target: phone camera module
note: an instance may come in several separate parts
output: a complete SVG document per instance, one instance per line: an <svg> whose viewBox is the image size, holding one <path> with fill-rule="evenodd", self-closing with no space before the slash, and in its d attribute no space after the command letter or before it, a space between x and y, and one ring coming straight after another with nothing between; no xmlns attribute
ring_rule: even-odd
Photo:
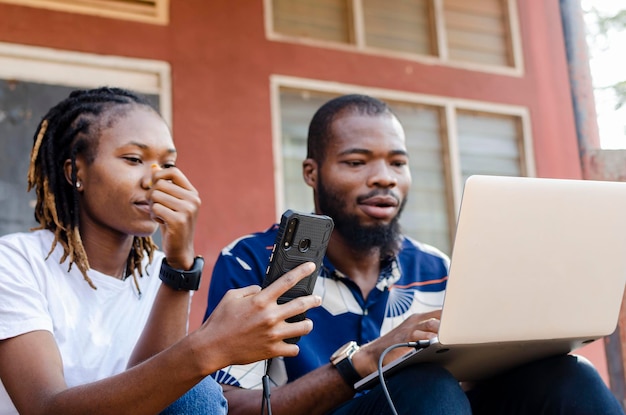
<svg viewBox="0 0 626 415"><path fill-rule="evenodd" d="M284 249L288 249L292 246L295 230L298 223L298 220L295 218L289 221L286 231L286 234L284 239L283 246Z"/></svg>
<svg viewBox="0 0 626 415"><path fill-rule="evenodd" d="M304 253L305 252L310 248L311 244L311 240L307 238L300 240L298 246L299 251Z"/></svg>

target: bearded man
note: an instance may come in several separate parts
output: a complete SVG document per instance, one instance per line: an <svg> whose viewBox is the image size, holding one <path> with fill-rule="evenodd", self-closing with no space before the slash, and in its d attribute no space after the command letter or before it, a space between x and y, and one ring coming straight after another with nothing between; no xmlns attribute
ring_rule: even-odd
<svg viewBox="0 0 626 415"><path fill-rule="evenodd" d="M449 258L434 247L416 241L402 234L398 223L411 183L405 135L400 121L383 101L364 95L346 95L331 100L318 109L309 126L307 156L303 163L303 179L313 190L316 213L331 216L335 225L314 292L322 298L322 306L306 311L314 329L297 343L301 352L295 357L275 359L268 369L267 362L225 368L214 375L223 388L229 404L229 413L257 415L264 401L263 383L271 383L271 414L430 414L621 414L621 408L593 367L575 356L561 356L526 366L478 385L469 390L442 367L435 364L419 364L398 371L387 379L387 392L380 384L365 392L355 392L354 383L376 371L380 355L391 345L432 339L437 335L449 264ZM239 238L223 250L214 267L208 299L207 318L228 289L262 283L278 228L275 224L268 230ZM397 348L388 353L385 362L391 361L406 352L408 348ZM489 322L476 322L476 330Z"/></svg>

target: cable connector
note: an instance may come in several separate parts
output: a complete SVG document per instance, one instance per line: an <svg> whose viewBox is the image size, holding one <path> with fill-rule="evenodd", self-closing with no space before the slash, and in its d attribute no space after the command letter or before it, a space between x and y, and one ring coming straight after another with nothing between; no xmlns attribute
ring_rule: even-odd
<svg viewBox="0 0 626 415"><path fill-rule="evenodd" d="M415 348L417 350L423 349L431 345L431 340L426 339L428 340L421 340L414 342L409 342L406 344L408 348L409 347Z"/></svg>

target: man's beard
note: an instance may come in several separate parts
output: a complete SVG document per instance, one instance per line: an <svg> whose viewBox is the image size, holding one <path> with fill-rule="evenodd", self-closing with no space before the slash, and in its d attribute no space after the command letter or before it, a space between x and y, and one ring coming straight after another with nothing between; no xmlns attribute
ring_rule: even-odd
<svg viewBox="0 0 626 415"><path fill-rule="evenodd" d="M345 212L346 201L339 192L335 192L330 188L325 186L323 181L318 175L318 201L321 213L330 216L335 221L335 231L348 241L353 249L358 252L368 252L375 248L379 249L381 260L394 255L399 251L401 238L401 228L399 222L400 216L406 203L406 197L400 204L397 215L387 224L363 225L358 216ZM388 190L381 190L372 191L367 197L376 195L389 194Z"/></svg>

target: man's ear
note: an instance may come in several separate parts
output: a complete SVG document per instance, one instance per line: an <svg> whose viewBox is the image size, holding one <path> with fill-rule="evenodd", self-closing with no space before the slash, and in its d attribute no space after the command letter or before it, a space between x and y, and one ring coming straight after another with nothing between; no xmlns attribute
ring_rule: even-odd
<svg viewBox="0 0 626 415"><path fill-rule="evenodd" d="M317 190L318 176L318 165L316 161L310 158L308 158L303 161L303 176L305 183L311 187L315 190Z"/></svg>

